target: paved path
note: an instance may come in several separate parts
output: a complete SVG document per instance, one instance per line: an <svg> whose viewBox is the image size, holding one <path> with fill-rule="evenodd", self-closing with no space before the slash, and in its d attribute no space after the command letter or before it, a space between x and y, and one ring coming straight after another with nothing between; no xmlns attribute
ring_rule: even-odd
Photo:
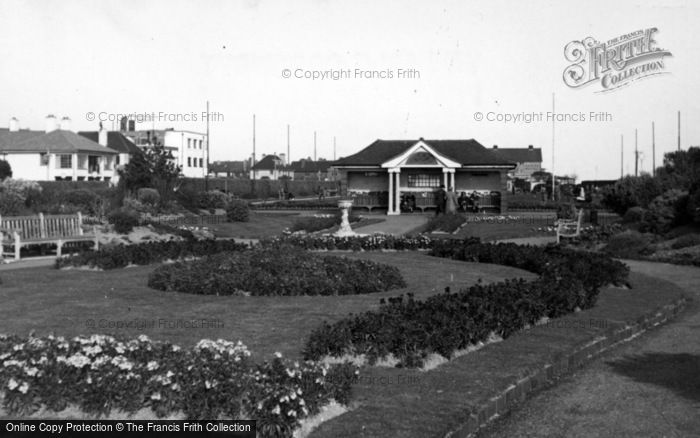
<svg viewBox="0 0 700 438"><path fill-rule="evenodd" d="M609 353L550 389L538 394L509 415L480 433L478 437L630 437L700 437L700 302L700 268L636 261L626 261L633 270L673 282L684 288L693 299L688 308L677 320L650 332Z"/></svg>
<svg viewBox="0 0 700 438"><path fill-rule="evenodd" d="M406 215L390 216L382 216L386 220L380 223L371 224L356 228L353 230L360 234L369 234L380 233L396 235L400 235L408 233L426 223L431 216L420 214L404 214Z"/></svg>

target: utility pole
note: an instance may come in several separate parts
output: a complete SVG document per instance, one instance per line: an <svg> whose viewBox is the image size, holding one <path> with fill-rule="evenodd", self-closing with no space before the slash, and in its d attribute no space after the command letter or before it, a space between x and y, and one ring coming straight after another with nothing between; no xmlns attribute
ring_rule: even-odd
<svg viewBox="0 0 700 438"><path fill-rule="evenodd" d="M256 171L254 167L256 163L256 136L255 127L256 117L254 113L253 116L253 149L252 164L251 168L253 169L253 180L257 179L256 178Z"/></svg>
<svg viewBox="0 0 700 438"><path fill-rule="evenodd" d="M639 154L638 150L637 133L637 129L635 129L635 177L639 176L638 175L638 168Z"/></svg>
<svg viewBox="0 0 700 438"><path fill-rule="evenodd" d="M207 99L206 106L206 112L207 116L206 125L206 157L205 180L205 191L209 191L208 181L209 175L209 158L210 138L209 115L209 102Z"/></svg>
<svg viewBox="0 0 700 438"><path fill-rule="evenodd" d="M555 200L555 179L556 181L555 172L555 166L554 168L555 161L554 156L555 158L555 121L556 117L555 106L555 93L552 93L552 115L553 113L552 122L552 195L551 193L552 200Z"/></svg>
<svg viewBox="0 0 700 438"><path fill-rule="evenodd" d="M336 158L336 138L334 135L333 140L333 159L335 162Z"/></svg>
<svg viewBox="0 0 700 438"><path fill-rule="evenodd" d="M620 171L621 171L620 178L624 178L624 135L621 134L620 153L621 154Z"/></svg>
<svg viewBox="0 0 700 438"><path fill-rule="evenodd" d="M317 161L317 138L316 131L314 131L314 161Z"/></svg>
<svg viewBox="0 0 700 438"><path fill-rule="evenodd" d="M291 164L290 145L290 126L288 123L287 128L287 163L290 164Z"/></svg>
<svg viewBox="0 0 700 438"><path fill-rule="evenodd" d="M652 165L653 169L652 171L652 175L655 176L656 167L655 162L655 156L656 158L655 149L655 124L656 123L652 122Z"/></svg>

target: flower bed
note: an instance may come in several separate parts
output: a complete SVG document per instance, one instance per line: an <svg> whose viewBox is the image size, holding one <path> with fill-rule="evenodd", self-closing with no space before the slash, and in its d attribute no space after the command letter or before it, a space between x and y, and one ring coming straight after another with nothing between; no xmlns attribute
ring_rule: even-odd
<svg viewBox="0 0 700 438"><path fill-rule="evenodd" d="M262 245L268 247L277 247L286 245L290 245L309 250L350 250L354 251L387 250L416 250L431 249L433 241L430 237L424 235L410 236L397 236L381 234L363 235L343 237L331 236L286 235L261 241Z"/></svg>
<svg viewBox="0 0 700 438"><path fill-rule="evenodd" d="M4 391L3 406L11 416L28 416L42 408L58 412L70 406L76 406L89 415L106 416L113 412L121 411L131 414L143 408L150 408L158 418L175 415L189 419L246 418L258 420L258 432L265 437L289 436L303 418L315 414L332 400L344 404L348 402L351 384L356 379L357 369L349 364L331 366L310 362L292 363L277 355L272 361L256 364L249 362L250 353L242 343L202 340L192 349L184 349L169 343L152 341L143 335L131 340L116 339L108 336L94 335L69 340L59 337L36 337L0 336L0 395Z"/></svg>
<svg viewBox="0 0 700 438"><path fill-rule="evenodd" d="M342 212L338 212L334 214L315 215L313 216L300 217L293 222L289 230L291 232L304 231L309 233L328 229L332 228L340 224L342 220ZM357 222L361 219L360 216L351 213L348 218L349 222Z"/></svg>
<svg viewBox="0 0 700 438"><path fill-rule="evenodd" d="M120 245L112 247L105 247L97 251L86 251L70 257L56 259L56 268L75 267L87 266L92 268L109 269L122 268L131 265L143 265L171 260L177 260L189 257L195 257L227 251L241 251L248 248L247 244L236 243L232 240L215 240L211 239L199 240L188 239L181 241L170 241L150 242L131 245Z"/></svg>
<svg viewBox="0 0 700 438"><path fill-rule="evenodd" d="M421 301L400 297L383 301L379 309L352 316L332 324L325 323L312 332L305 346L304 355L307 359L319 359L327 356L342 357L346 355L364 356L372 363L391 354L399 361L398 366L417 367L431 354L436 353L449 358L457 351L486 340L492 332L504 338L543 317L553 318L594 305L600 288L608 283L620 284L626 281L628 270L626 266L603 255L563 249L555 246L543 248L508 244L483 244L471 239L464 241L435 241L432 254L436 256L468 261L499 264L520 268L540 274L540 278L534 281L514 280L488 285L477 285L455 293L447 292Z"/></svg>
<svg viewBox="0 0 700 438"><path fill-rule="evenodd" d="M224 253L193 261L161 266L150 275L148 285L153 288L168 291L177 291L194 294L211 295L340 295L372 293L406 286L398 268L365 260L357 260L334 256L323 257L295 247L288 246L275 248L257 248L249 251Z"/></svg>

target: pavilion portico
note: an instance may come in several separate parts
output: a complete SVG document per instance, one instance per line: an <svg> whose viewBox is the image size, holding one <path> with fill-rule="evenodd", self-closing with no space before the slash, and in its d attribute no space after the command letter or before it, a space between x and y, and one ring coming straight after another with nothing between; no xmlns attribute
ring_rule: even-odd
<svg viewBox="0 0 700 438"><path fill-rule="evenodd" d="M416 208L422 210L435 207L434 193L441 184L447 189L452 188L457 192L478 193L483 205L505 211L505 206L501 201L494 205L494 199L499 199L506 186L507 171L513 169L515 165L498 157L474 140L448 140L428 141L421 139L415 141L377 141L357 154L340 160L334 166L340 171L344 192L355 200L355 206L371 208L386 208L389 215L401 214L401 197L409 196L414 200Z"/></svg>

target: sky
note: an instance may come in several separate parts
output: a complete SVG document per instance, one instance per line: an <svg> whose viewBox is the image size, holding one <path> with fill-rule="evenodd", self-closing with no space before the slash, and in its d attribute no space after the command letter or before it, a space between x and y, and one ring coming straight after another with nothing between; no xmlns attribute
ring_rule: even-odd
<svg viewBox="0 0 700 438"><path fill-rule="evenodd" d="M377 139L475 139L487 147L542 147L545 168L584 179L610 179L620 177L622 135L625 173L634 173L633 154L637 129L641 171L652 170L651 123L655 123L656 163L660 166L664 152L677 149L677 113L681 112L681 146L700 145L700 84L696 79L700 65L700 43L693 25L700 21L700 1L531 1L305 0L293 1L218 0L0 1L0 127L6 127L14 116L22 128L43 129L46 114L71 117L73 130L97 130L100 118L110 130L117 114L155 114L155 119L137 125L138 129L172 128L205 132L206 101L210 101L211 160L243 160L253 152L253 114L256 118L256 155L287 152L287 128L289 124L292 160L314 156L314 136L317 132L317 156L333 160L335 137L337 158L357 152ZM563 50L568 43L590 37L602 42L648 27L655 28L655 45L672 53L663 58L664 72L602 94L599 82L573 89L564 83L563 73L569 64ZM555 112L570 118L553 124L546 119L554 104ZM497 121L509 114L522 114L519 121ZM543 120L523 121L524 114L541 114ZM591 113L602 113L600 120L591 120ZM304 77L325 72L327 77Z"/></svg>

